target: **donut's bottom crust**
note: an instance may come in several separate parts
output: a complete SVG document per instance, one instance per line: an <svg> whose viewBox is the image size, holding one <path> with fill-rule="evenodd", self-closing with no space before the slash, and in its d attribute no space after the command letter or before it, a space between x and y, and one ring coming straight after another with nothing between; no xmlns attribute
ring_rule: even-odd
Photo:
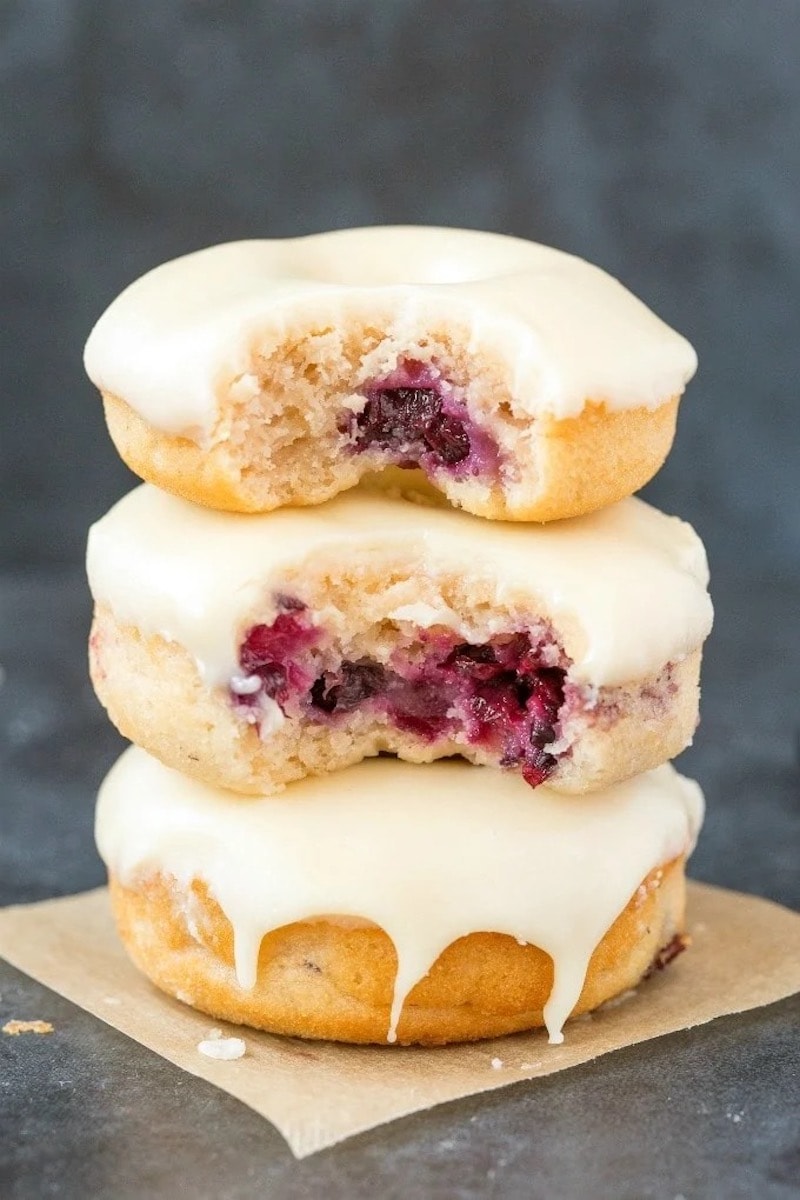
<svg viewBox="0 0 800 1200"><path fill-rule="evenodd" d="M432 480L452 504L483 518L513 521L547 521L583 515L609 505L637 491L655 475L667 457L674 439L679 399L674 397L653 410L644 406L617 411L589 402L578 416L564 419L543 416L531 422L528 451L520 454L517 470L523 480L510 495L497 480L449 477L445 471ZM392 459L344 452L334 422L328 432L302 431L288 448L270 448L270 456L248 457L243 449L254 441L243 434L203 447L185 437L170 435L151 426L120 397L103 393L107 425L114 444L126 464L143 479L171 493L213 509L241 512L263 512L286 506L315 506L356 485L365 474L390 463Z"/></svg>
<svg viewBox="0 0 800 1200"><path fill-rule="evenodd" d="M136 965L163 991L215 1018L289 1036L355 1043L386 1043L396 964L394 945L380 928L362 923L322 919L292 924L266 934L261 946L256 987L250 992L239 987L233 970L233 929L203 882L195 878L187 888L156 873L125 886L112 875L110 885L113 909L123 943ZM519 944L512 936L476 932L450 945L407 997L397 1029L397 1043L432 1045L494 1037L544 1026L542 1011L553 984L551 957L535 946ZM685 857L680 857L649 874L600 942L591 959L582 993L572 1015L588 1012L640 983L655 964L671 957L660 952L682 946L685 917Z"/></svg>

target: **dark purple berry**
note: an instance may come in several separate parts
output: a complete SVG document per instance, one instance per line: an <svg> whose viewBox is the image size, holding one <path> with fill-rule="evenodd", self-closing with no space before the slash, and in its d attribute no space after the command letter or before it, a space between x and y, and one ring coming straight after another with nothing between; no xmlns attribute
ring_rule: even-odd
<svg viewBox="0 0 800 1200"><path fill-rule="evenodd" d="M552 773L557 763L557 758L542 751L538 751L532 756L527 758L523 761L521 773L526 782L533 788L540 786Z"/></svg>
<svg viewBox="0 0 800 1200"><path fill-rule="evenodd" d="M329 673L318 678L311 687L312 704L323 711L329 713L351 712L366 700L376 695L385 687L387 678L385 669L378 663L366 659L353 662L344 660L338 673Z"/></svg>
<svg viewBox="0 0 800 1200"><path fill-rule="evenodd" d="M453 417L440 414L429 423L425 431L424 438L427 449L432 452L445 464L451 466L463 461L470 454L470 439L462 423Z"/></svg>
<svg viewBox="0 0 800 1200"><path fill-rule="evenodd" d="M497 660L495 649L488 643L473 645L469 643L461 643L456 646L445 661L444 666L454 666L458 669L469 670L476 664L495 664Z"/></svg>
<svg viewBox="0 0 800 1200"><path fill-rule="evenodd" d="M463 643L455 647L443 664L444 669L449 668L461 675L465 676L474 681L488 681L496 675L499 669L494 649L489 644L477 645L471 645L467 643Z"/></svg>
<svg viewBox="0 0 800 1200"><path fill-rule="evenodd" d="M333 713L336 707L336 702L335 697L332 693L334 689L330 688L326 681L326 677L324 675L317 678L312 685L310 690L311 702L314 707L324 712L329 714Z"/></svg>
<svg viewBox="0 0 800 1200"><path fill-rule="evenodd" d="M337 708L350 711L364 701L378 694L386 685L386 671L380 664L366 659L353 662L345 661L342 665L342 680L338 687Z"/></svg>
<svg viewBox="0 0 800 1200"><path fill-rule="evenodd" d="M410 388L381 389L368 401L356 420L360 435L358 441L359 448L377 444L383 448L401 450L424 440L425 432L433 418L437 416L441 408L441 397L432 389Z"/></svg>
<svg viewBox="0 0 800 1200"><path fill-rule="evenodd" d="M402 466L415 466L421 457L427 454L435 456L439 463L451 466L463 461L470 454L470 439L463 423L456 418L442 412L442 398L434 388L399 387L380 389L370 396L356 420L358 434L356 445L359 450L374 446L399 454Z"/></svg>

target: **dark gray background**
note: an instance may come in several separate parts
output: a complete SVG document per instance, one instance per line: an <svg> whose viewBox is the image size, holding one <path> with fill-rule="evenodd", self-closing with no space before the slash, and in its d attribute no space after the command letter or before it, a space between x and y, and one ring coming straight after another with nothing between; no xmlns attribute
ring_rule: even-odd
<svg viewBox="0 0 800 1200"><path fill-rule="evenodd" d="M709 546L719 620L706 657L703 725L683 764L706 788L710 815L694 861L695 875L800 906L798 740L800 494L797 483L800 278L800 4L795 0L464 0L216 1L206 0L0 0L0 664L0 903L71 892L102 880L91 837L93 791L120 744L90 694L83 651L90 612L80 564L87 524L132 483L105 435L98 401L81 371L81 348L93 321L124 283L167 257L227 238L297 234L352 224L408 221L474 226L538 238L586 256L618 275L697 345L702 367L683 404L676 447L649 496L694 522ZM238 1105L179 1072L0 965L0 1016L52 1016L54 1039L0 1039L0 1196L239 1196L376 1195L598 1197L788 1197L800 1194L797 1002L674 1038L545 1081L401 1123L296 1166L273 1134Z"/></svg>
<svg viewBox="0 0 800 1200"><path fill-rule="evenodd" d="M796 472L800 287L800 69L800 7L796 0L534 0L528 3L450 0L183 1L4 0L0 7L0 62L5 96L2 123L2 302L0 398L3 412L2 463L10 501L3 548L15 562L79 560L86 523L127 485L102 430L100 409L81 369L81 348L93 321L122 285L165 258L230 237L291 235L352 224L411 222L458 224L534 237L589 257L615 273L696 343L702 366L682 413L679 444L652 494L699 524L716 553L734 557L756 541L764 567L791 566L800 550Z"/></svg>

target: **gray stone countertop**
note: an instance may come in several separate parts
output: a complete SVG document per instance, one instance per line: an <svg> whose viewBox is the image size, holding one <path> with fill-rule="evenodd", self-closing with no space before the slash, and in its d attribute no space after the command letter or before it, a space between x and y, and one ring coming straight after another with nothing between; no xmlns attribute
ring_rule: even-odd
<svg viewBox="0 0 800 1200"><path fill-rule="evenodd" d="M277 1133L240 1103L176 1068L10 968L0 963L0 1018L30 1014L52 1020L57 1030L51 1037L0 1039L0 1195L5 1200L127 1198L364 1197L517 1197L610 1200L788 1199L800 1195L800 999L792 1000L626 1050L559 1075L456 1102L373 1131L297 1163ZM0 694L0 904L27 901L86 889L103 880L91 837L95 787L122 745L93 698L84 667L89 608L84 581L77 572L49 570L0 575L0 658L5 678ZM704 785L709 806L707 822L691 868L697 878L755 892L800 909L800 795L797 754L800 588L794 583L730 577L716 579L717 626L705 658L703 726L680 766Z"/></svg>

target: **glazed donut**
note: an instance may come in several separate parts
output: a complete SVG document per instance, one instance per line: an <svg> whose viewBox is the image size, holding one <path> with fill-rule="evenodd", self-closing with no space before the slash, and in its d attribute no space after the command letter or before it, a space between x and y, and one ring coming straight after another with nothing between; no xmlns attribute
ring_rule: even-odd
<svg viewBox="0 0 800 1200"><path fill-rule="evenodd" d="M700 789L666 766L588 798L567 799L542 788L532 794L517 777L452 761L417 768L385 757L318 780L305 780L278 797L237 798L170 771L136 748L119 760L101 789L97 817L97 844L110 872L113 906L122 939L134 962L165 992L216 1017L288 1035L356 1042L442 1043L478 1039L546 1025L552 1042L562 1040L561 1028L570 1015L585 1012L639 983L653 966L666 963L684 944L684 865L703 819Z"/></svg>
<svg viewBox="0 0 800 1200"><path fill-rule="evenodd" d="M129 286L102 315L85 346L86 370L102 394L110 433L125 462L145 480L208 507L245 512L318 504L351 487L366 473L392 464L420 466L454 505L492 520L543 521L583 514L627 496L645 484L661 466L673 441L679 397L697 365L693 349L607 273L575 257L522 239L455 229L392 227L347 230L290 240L248 241L218 246L166 263Z"/></svg>
<svg viewBox="0 0 800 1200"><path fill-rule="evenodd" d="M246 516L211 512L144 485L119 502L89 533L88 571L97 610L90 642L91 673L97 694L122 733L175 769L243 794L272 791L293 780L338 769L386 750L416 763L460 753L474 762L520 770L532 787L547 779L554 789L579 794L636 774L673 757L689 743L697 722L700 649L712 623L704 548L689 526L635 499L559 525L490 524L452 509L422 479L414 492L397 491L386 475L317 507Z"/></svg>

